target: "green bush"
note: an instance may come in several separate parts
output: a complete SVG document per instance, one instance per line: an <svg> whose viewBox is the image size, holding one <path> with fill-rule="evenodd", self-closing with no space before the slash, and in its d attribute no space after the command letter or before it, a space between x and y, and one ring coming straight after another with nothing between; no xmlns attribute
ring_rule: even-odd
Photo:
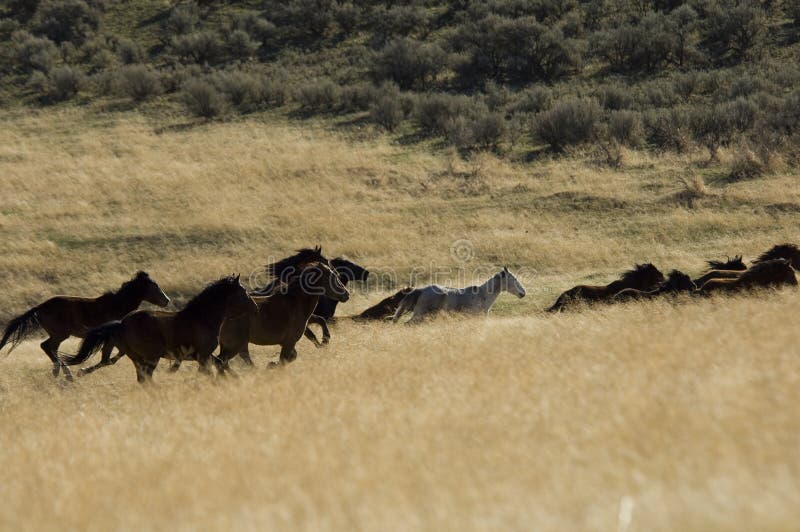
<svg viewBox="0 0 800 532"><path fill-rule="evenodd" d="M17 31L12 36L12 58L15 69L20 72L27 73L37 70L46 73L52 68L54 64L60 60L60 55L57 47L52 41L46 38L36 37L25 31Z"/></svg>
<svg viewBox="0 0 800 532"><path fill-rule="evenodd" d="M224 96L228 103L239 111L244 113L251 112L258 108L262 102L262 84L260 78L251 74L239 71L227 71L225 72L217 72L213 78L213 84Z"/></svg>
<svg viewBox="0 0 800 532"><path fill-rule="evenodd" d="M402 122L405 118L405 114L401 100L399 90L395 95L390 92L381 92L370 106L370 120L389 131L394 131Z"/></svg>
<svg viewBox="0 0 800 532"><path fill-rule="evenodd" d="M175 36L187 34L193 32L200 25L200 12L196 2L188 2L175 5L164 23L163 29L168 40Z"/></svg>
<svg viewBox="0 0 800 532"><path fill-rule="evenodd" d="M118 72L118 86L121 93L136 102L140 102L159 94L162 90L161 77L158 71L148 66L136 64L123 67Z"/></svg>
<svg viewBox="0 0 800 532"><path fill-rule="evenodd" d="M609 113L607 126L608 128L608 134L611 139L622 145L626 145L630 147L637 147L641 145L643 141L643 122L641 114L639 112L627 110L616 110Z"/></svg>
<svg viewBox="0 0 800 532"><path fill-rule="evenodd" d="M171 50L174 55L184 62L194 62L199 64L210 63L214 62L219 56L222 48L222 45L218 35L212 31L196 31L191 33L174 37L171 41Z"/></svg>
<svg viewBox="0 0 800 532"><path fill-rule="evenodd" d="M145 58L145 54L141 46L135 41L125 38L118 39L116 46L116 53L122 63L128 65L142 62Z"/></svg>
<svg viewBox="0 0 800 532"><path fill-rule="evenodd" d="M223 96L216 87L207 80L199 79L194 79L187 82L184 87L182 93L182 99L188 110L196 116L208 119L214 118L220 116L225 113L226 107L225 100Z"/></svg>
<svg viewBox="0 0 800 532"><path fill-rule="evenodd" d="M420 130L426 134L441 135L446 134L448 122L456 117L469 115L476 103L470 98L460 95L456 96L438 93L420 94L415 100L413 112L415 121Z"/></svg>
<svg viewBox="0 0 800 532"><path fill-rule="evenodd" d="M294 98L300 105L301 110L306 113L331 112L336 108L339 102L340 92L340 87L328 78L323 80L315 81L302 85L295 91Z"/></svg>
<svg viewBox="0 0 800 532"><path fill-rule="evenodd" d="M76 96L83 86L85 78L83 74L78 68L65 65L66 66L55 67L47 74L38 71L33 74L28 82L28 87L38 93L40 100L46 103L53 103L65 101L71 99Z"/></svg>
<svg viewBox="0 0 800 532"><path fill-rule="evenodd" d="M34 16L34 27L36 32L47 37L56 43L69 42L81 44L91 32L97 29L100 17L98 11L92 8L84 0L41 0Z"/></svg>
<svg viewBox="0 0 800 532"><path fill-rule="evenodd" d="M576 145L589 141L594 137L601 113L600 104L593 98L568 98L557 101L550 110L540 113L535 117L534 128L535 137L550 145L552 149L558 152L569 146Z"/></svg>
<svg viewBox="0 0 800 532"><path fill-rule="evenodd" d="M689 129L687 113L683 109L674 108L672 109L665 109L649 110L644 113L644 127L646 139L650 145L658 150L671 150L679 152L685 151L689 145Z"/></svg>
<svg viewBox="0 0 800 532"><path fill-rule="evenodd" d="M241 60L246 60L252 57L262 45L257 41L252 39L250 35L245 30L235 29L227 36L226 45L229 55L233 58Z"/></svg>
<svg viewBox="0 0 800 532"><path fill-rule="evenodd" d="M392 80L405 90L417 87L424 89L429 86L436 76L440 72L446 67L447 59L446 53L436 44L430 44L403 37L390 41L376 56L373 69L373 73L378 80Z"/></svg>
<svg viewBox="0 0 800 532"><path fill-rule="evenodd" d="M552 94L552 90L545 86L541 85L536 85L521 92L514 102L509 107L509 111L513 114L520 114L537 113L548 110L552 103L553 98Z"/></svg>

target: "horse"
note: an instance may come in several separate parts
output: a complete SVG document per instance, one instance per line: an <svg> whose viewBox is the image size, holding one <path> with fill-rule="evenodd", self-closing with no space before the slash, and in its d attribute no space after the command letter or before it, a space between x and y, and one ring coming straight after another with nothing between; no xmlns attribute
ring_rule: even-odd
<svg viewBox="0 0 800 532"><path fill-rule="evenodd" d="M732 258L726 257L726 261L710 260L706 261L709 268L702 276L694 280L695 285L699 287L709 280L715 278L735 278L739 276L741 272L747 269L746 265L743 261L741 255L737 255Z"/></svg>
<svg viewBox="0 0 800 532"><path fill-rule="evenodd" d="M407 312L413 312L408 323L418 323L427 315L440 311L446 311L462 313L484 314L488 313L500 293L506 291L522 299L526 294L525 288L505 266L501 271L495 274L482 284L463 288L453 288L431 285L411 290L401 301L392 318L395 323Z"/></svg>
<svg viewBox="0 0 800 532"><path fill-rule="evenodd" d="M778 259L786 259L795 270L800 270L800 249L797 245L789 243L785 243L776 245L763 253L756 259L753 262L754 265L767 261Z"/></svg>
<svg viewBox="0 0 800 532"><path fill-rule="evenodd" d="M697 290L700 295L707 295L716 292L731 292L749 289L788 286L797 286L798 282L790 261L783 258L759 261L743 272L737 278L725 279L710 279Z"/></svg>
<svg viewBox="0 0 800 532"><path fill-rule="evenodd" d="M576 286L562 293L553 305L546 310L549 312L561 311L570 301L582 300L588 302L606 301L611 299L615 294L627 288L631 288L644 291L652 290L665 281L663 274L651 263L636 264L633 269L627 271L617 280L607 285L596 286L588 285L582 285Z"/></svg>
<svg viewBox="0 0 800 532"><path fill-rule="evenodd" d="M314 248L304 248L299 250L293 255L267 265L266 269L267 273L274 277L265 287L252 291L250 295L259 296L266 296L271 294L274 289L291 280L304 266L316 262L320 262L328 265L336 271L345 286L351 281L367 281L370 271L342 257L338 257L329 260L323 256L320 245ZM310 328L306 329L305 336L319 348L330 341L330 333L327 323L334 315L338 301L332 298L324 297L319 300L318 306L309 320L309 324L315 324L320 326L322 330L322 342L320 342Z"/></svg>
<svg viewBox="0 0 800 532"><path fill-rule="evenodd" d="M391 318L394 314L403 298L414 289L410 287L405 287L355 316L352 316L352 319L358 321L364 321L383 320Z"/></svg>
<svg viewBox="0 0 800 532"><path fill-rule="evenodd" d="M151 381L153 372L161 358L198 361L202 372L209 374L213 351L217 347L220 328L225 319L251 315L255 310L255 304L239 281L239 276L228 276L208 285L181 310L177 312L152 311L142 310L127 315L120 321L112 321L88 331L76 355L62 358L62 363L68 366L81 364L102 348L103 358L98 364L83 371L86 375L101 367L113 364L126 355L131 359L136 369L137 381L142 383ZM117 347L119 354L113 358L109 358L113 347Z"/></svg>
<svg viewBox="0 0 800 532"><path fill-rule="evenodd" d="M638 290L633 288L627 288L622 290L613 296L614 302L636 299L651 299L663 295L674 295L681 292L692 293L698 288L688 275L678 270L672 270L668 275L666 280L653 290L647 291Z"/></svg>
<svg viewBox="0 0 800 532"><path fill-rule="evenodd" d="M53 364L52 375L57 377L62 367L66 378L72 381L72 375L68 368L62 365L58 357L58 349L61 343L71 336L82 337L92 328L107 322L120 319L138 308L144 300L160 307L166 307L170 300L157 284L146 272L138 271L132 279L122 284L116 292L108 292L96 298L89 298L73 296L57 296L49 299L11 320L6 327L0 345L0 349L10 343L12 350L21 342L41 328L50 336L39 345Z"/></svg>
<svg viewBox="0 0 800 532"><path fill-rule="evenodd" d="M253 313L231 317L223 322L220 332L220 352L218 359L223 366L227 367L229 360L239 354L248 365L253 365L248 348L250 343L258 345L281 345L280 364L285 364L293 361L297 355L295 346L306 330L308 321L321 298L328 297L340 302L346 302L349 298L349 293L336 272L322 261L308 265L301 270L298 275L268 296L254 296L256 307Z"/></svg>

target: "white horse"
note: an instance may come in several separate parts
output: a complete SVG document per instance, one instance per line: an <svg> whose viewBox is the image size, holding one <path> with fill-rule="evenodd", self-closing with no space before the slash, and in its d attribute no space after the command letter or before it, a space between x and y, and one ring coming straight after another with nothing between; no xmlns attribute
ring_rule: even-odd
<svg viewBox="0 0 800 532"><path fill-rule="evenodd" d="M526 293L525 289L511 272L505 267L481 285L462 288L453 288L431 285L413 290L404 297L393 317L393 322L397 322L405 313L414 310L409 323L419 322L426 315L440 311L446 311L468 313L488 313L490 309L501 292L506 291L520 298L524 297Z"/></svg>

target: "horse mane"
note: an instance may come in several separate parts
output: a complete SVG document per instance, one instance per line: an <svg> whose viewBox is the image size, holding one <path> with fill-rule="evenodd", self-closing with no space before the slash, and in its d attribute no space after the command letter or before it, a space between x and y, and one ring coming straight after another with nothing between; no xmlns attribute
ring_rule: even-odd
<svg viewBox="0 0 800 532"><path fill-rule="evenodd" d="M286 270L295 269L300 265L312 262L328 262L321 252L321 246L317 246L313 248L303 248L296 251L295 255L290 256L275 262L271 263L266 266L266 272L270 275L276 277L281 277Z"/></svg>
<svg viewBox="0 0 800 532"><path fill-rule="evenodd" d="M800 249L797 245L789 243L784 243L782 244L776 245L760 255L758 258L753 261L753 264L757 264L776 259L790 259L796 255L800 255Z"/></svg>
<svg viewBox="0 0 800 532"><path fill-rule="evenodd" d="M669 272L666 280L661 284L661 288L668 288L676 289L680 287L682 282L688 281L689 283L693 283L693 282L690 276L679 270L674 269Z"/></svg>
<svg viewBox="0 0 800 532"><path fill-rule="evenodd" d="M343 257L337 257L330 260L330 263L333 269L338 273L345 284L349 281L365 280L369 273L367 269Z"/></svg>
<svg viewBox="0 0 800 532"><path fill-rule="evenodd" d="M742 255L736 255L732 258L726 257L726 261L710 260L706 261L709 268L709 270L725 270L742 271L747 269L747 268L742 259Z"/></svg>
<svg viewBox="0 0 800 532"><path fill-rule="evenodd" d="M143 283L150 280L149 274L144 271L138 271L132 278L125 282L115 291L107 291L97 298L98 302L104 302L117 296L127 294L132 291L140 289L142 287Z"/></svg>
<svg viewBox="0 0 800 532"><path fill-rule="evenodd" d="M656 270L655 266L651 263L645 263L643 264L637 264L631 269L625 272L621 275L620 280L626 282L638 279L640 277L650 271Z"/></svg>
<svg viewBox="0 0 800 532"><path fill-rule="evenodd" d="M204 311L208 308L218 304L217 300L233 286L238 285L238 276L230 275L208 284L203 290L192 298L178 314L185 315Z"/></svg>
<svg viewBox="0 0 800 532"><path fill-rule="evenodd" d="M745 284L751 281L768 280L773 276L777 274L786 272L787 269L791 270L790 260L783 258L763 260L756 263L747 270L746 270L738 277L738 282Z"/></svg>

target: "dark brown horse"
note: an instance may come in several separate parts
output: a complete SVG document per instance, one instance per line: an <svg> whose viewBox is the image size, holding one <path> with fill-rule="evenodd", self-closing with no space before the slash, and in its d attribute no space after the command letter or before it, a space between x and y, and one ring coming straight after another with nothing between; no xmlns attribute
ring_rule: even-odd
<svg viewBox="0 0 800 532"><path fill-rule="evenodd" d="M359 321L388 320L393 316L403 298L414 289L410 287L405 287L394 294L382 300L378 303L366 309L358 315L352 317L352 319Z"/></svg>
<svg viewBox="0 0 800 532"><path fill-rule="evenodd" d="M626 301L633 300L652 299L664 295L674 295L682 292L691 293L695 291L697 287L690 277L686 274L677 270L672 270L668 275L666 280L655 289L650 291L644 291L631 288L627 288L622 290L613 296L614 301Z"/></svg>
<svg viewBox="0 0 800 532"><path fill-rule="evenodd" d="M370 272L361 266L340 256L330 260L323 256L320 245L313 248L304 248L299 250L293 255L267 265L265 270L273 279L262 288L252 291L250 295L259 296L270 295L275 288L290 282L306 266L314 262L321 262L333 268L339 275L340 279L345 286L351 281L367 281ZM319 341L311 329L307 328L304 334L310 340L319 348L330 341L330 333L327 321L332 319L339 301L328 297L322 297L309 320L309 324L315 324L320 326L322 330L322 342Z"/></svg>
<svg viewBox="0 0 800 532"><path fill-rule="evenodd" d="M146 301L161 307L167 306L170 300L148 274L140 271L131 280L124 283L118 291L106 293L94 299L70 296L56 296L33 308L9 322L0 341L0 350L9 342L12 349L39 329L43 329L49 336L40 346L53 363L53 377L58 376L61 367L63 367L65 376L71 380L71 374L68 368L60 363L58 356L59 345L70 336L82 337L92 328L104 323L122 318L139 307L142 302Z"/></svg>
<svg viewBox="0 0 800 532"><path fill-rule="evenodd" d="M230 276L212 283L186 304L185 308L177 312L149 311L143 310L129 314L121 320L102 325L88 332L76 355L62 359L63 363L70 366L82 363L99 350L103 350L103 360L95 366L87 369L86 373L115 362L126 355L131 359L136 369L138 382L151 381L153 372L161 358L177 360L195 360L199 362L201 371L209 373L213 350L217 347L220 328L224 319L246 317L255 312L255 304L239 281L239 277ZM108 358L114 346L121 353L113 359Z"/></svg>
<svg viewBox="0 0 800 532"><path fill-rule="evenodd" d="M349 293L339 278L338 274L326 264L319 262L307 265L296 277L268 296L254 297L258 310L250 315L234 317L224 321L220 333L220 351L219 358L222 364L227 365L228 361L237 355L241 355L245 362L252 365L247 344L266 345L281 345L280 363L292 362L297 356L295 345L305 332L308 322L321 297L329 297L345 303L349 298Z"/></svg>
<svg viewBox="0 0 800 532"><path fill-rule="evenodd" d="M632 288L645 291L655 289L660 283L664 282L664 276L652 263L636 264L633 269L626 272L617 280L607 285L598 286L584 285L577 286L561 294L553 305L546 310L550 312L560 311L569 303L575 301L596 302L609 300L617 293L626 288Z"/></svg>
<svg viewBox="0 0 800 532"><path fill-rule="evenodd" d="M795 270L800 270L800 249L797 245L789 243L785 243L774 246L760 255L752 264L754 265L768 261L778 259L786 259ZM742 263L733 265L736 267L727 267L728 263L723 263L723 267L718 267L708 272L694 281L700 288L708 281L712 279L736 279L748 268ZM713 266L713 261L708 263Z"/></svg>
<svg viewBox="0 0 800 532"><path fill-rule="evenodd" d="M764 260L760 261L741 273L737 278L723 279L711 279L699 288L698 293L705 295L720 292L732 292L750 289L789 286L797 286L798 284L794 270L789 260L781 258L781 259Z"/></svg>
<svg viewBox="0 0 800 532"><path fill-rule="evenodd" d="M710 267L702 276L694 280L695 285L699 287L709 280L715 278L734 278L739 276L741 272L747 269L746 265L743 261L741 255L737 255L732 258L726 258L726 261L709 260L706 264Z"/></svg>

